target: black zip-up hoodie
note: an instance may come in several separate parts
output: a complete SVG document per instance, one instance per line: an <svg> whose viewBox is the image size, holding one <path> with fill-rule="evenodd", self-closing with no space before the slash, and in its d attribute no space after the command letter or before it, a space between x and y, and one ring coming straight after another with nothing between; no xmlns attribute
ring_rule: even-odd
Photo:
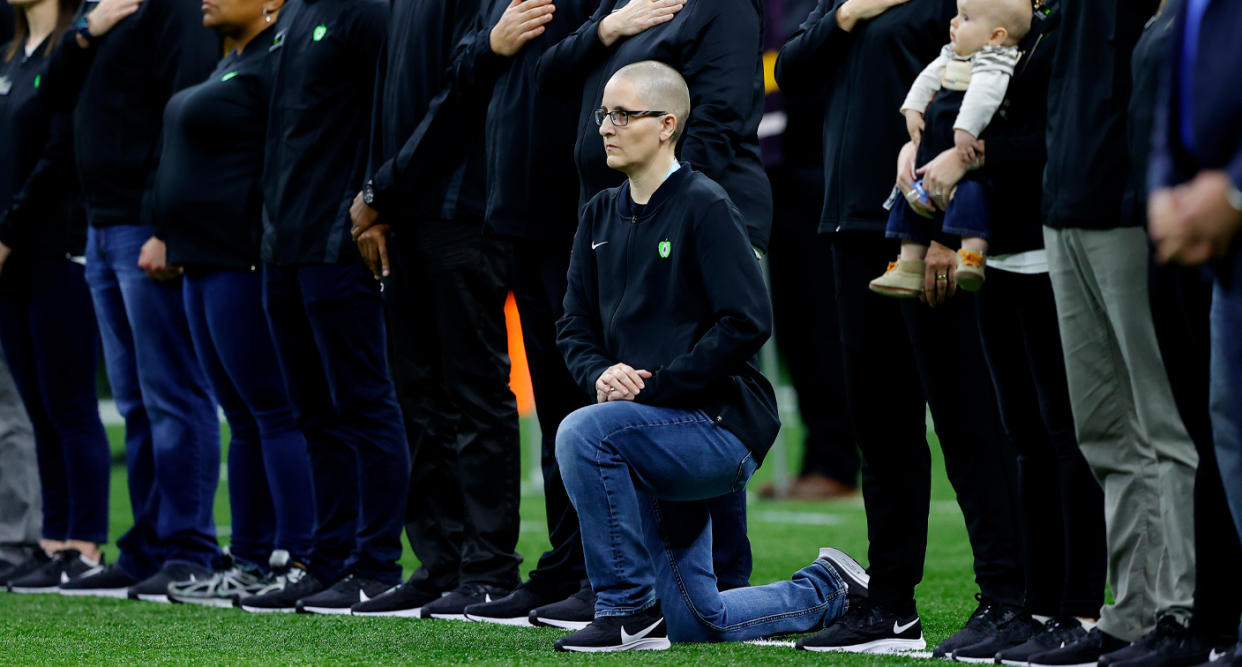
<svg viewBox="0 0 1242 667"><path fill-rule="evenodd" d="M771 191L759 152L758 129L765 105L762 54L764 12L760 0L690 0L671 21L605 47L598 37L599 23L630 0L604 0L590 20L543 55L537 71L541 91L558 97L581 100L575 156L581 185L580 202L584 203L600 191L618 185L624 178L606 165L606 156L592 112L600 106L604 87L613 74L626 65L645 60L657 60L678 69L689 85L693 109L678 148L678 155L695 164L726 190L743 216L753 246L766 251L771 229L772 207Z"/></svg>
<svg viewBox="0 0 1242 667"><path fill-rule="evenodd" d="M956 13L956 0L915 0L892 7L874 19L858 22L850 33L837 26L836 11L846 0L821 0L780 52L776 65L776 79L782 90L807 94L826 88L823 144L825 177L825 202L819 228L820 233L851 230L883 232L889 213L882 207L895 183L897 155L909 138L899 108L917 75L936 57L948 39L950 21Z"/></svg>
<svg viewBox="0 0 1242 667"><path fill-rule="evenodd" d="M28 57L21 48L11 61L0 63L0 153L0 163L0 241L23 256L35 258L59 258L81 255L84 249L86 220L74 166L72 120L69 113L51 110L45 95L39 94L47 67L46 40ZM8 51L6 44L0 48L0 55Z"/></svg>
<svg viewBox="0 0 1242 667"><path fill-rule="evenodd" d="M1131 55L1145 24L1159 5L1159 0L1062 0L1063 19L1059 44L1053 63L1048 95L1047 141L1048 160L1044 178L1044 201L1045 225L1056 228L1106 229L1132 225L1137 221L1124 217L1123 211L1129 167L1126 127L1131 84Z"/></svg>
<svg viewBox="0 0 1242 667"><path fill-rule="evenodd" d="M464 51L492 56L486 33L479 31L488 0L392 0L385 56L381 61L372 130L371 180L375 193L374 206L388 224L401 224L413 220L437 220L482 223L486 202L482 105L487 101L478 102L478 111L460 107L436 117L437 98L466 93L452 87L456 78L475 59ZM438 142L444 142L446 150L436 149L424 153ZM435 137L427 137L429 130L437 133Z"/></svg>
<svg viewBox="0 0 1242 667"><path fill-rule="evenodd" d="M594 397L596 379L609 367L619 362L654 373L636 399L641 404L704 410L718 425L728 429L761 461L777 435L779 420L773 388L759 369L755 356L772 331L770 299L739 211L721 187L683 161L641 208L632 203L628 182L597 194L585 207L572 251L564 315L558 323L558 343L573 377Z"/></svg>
<svg viewBox="0 0 1242 667"><path fill-rule="evenodd" d="M50 60L44 90L58 109L73 111L76 162L91 225L96 226L154 224L154 180L159 161L164 106L175 92L202 81L214 68L222 52L218 35L203 27L199 3L182 0L145 0L134 14L120 21L106 35L92 40L89 48L81 49L72 30L66 32ZM99 3L88 0L79 12L81 18Z"/></svg>

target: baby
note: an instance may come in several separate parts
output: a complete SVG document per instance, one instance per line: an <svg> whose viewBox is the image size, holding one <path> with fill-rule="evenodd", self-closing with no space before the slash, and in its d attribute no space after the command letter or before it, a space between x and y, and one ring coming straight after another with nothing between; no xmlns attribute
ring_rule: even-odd
<svg viewBox="0 0 1242 667"><path fill-rule="evenodd" d="M925 164L945 150L955 147L967 164L975 162L982 154L977 140L1001 104L1020 54L1017 45L1030 29L1033 11L1031 0L957 0L958 12L950 24L950 43L944 46L940 55L916 78L901 108L911 140L918 146L917 164ZM925 214L909 205L916 200L926 209L933 209L933 200L946 193L925 193L919 180L903 200L898 198L891 210L886 230L887 237L902 239L898 261L890 263L888 270L870 284L872 290L888 296L915 297L923 292L925 258L933 230ZM988 182L969 173L947 197L949 202L942 215L942 231L962 237L955 276L958 288L970 291L979 290L984 280L989 220Z"/></svg>

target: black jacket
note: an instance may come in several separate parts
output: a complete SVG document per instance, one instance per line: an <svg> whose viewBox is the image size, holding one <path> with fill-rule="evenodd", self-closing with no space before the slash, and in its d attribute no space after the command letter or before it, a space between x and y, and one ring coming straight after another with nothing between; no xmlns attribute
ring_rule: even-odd
<svg viewBox="0 0 1242 667"><path fill-rule="evenodd" d="M241 54L229 53L204 82L176 93L165 109L163 151L156 183L157 225L167 245L168 262L173 265L252 269L259 264L262 223L261 177L272 73L267 52L276 29L272 26L255 37Z"/></svg>
<svg viewBox="0 0 1242 667"><path fill-rule="evenodd" d="M1002 105L981 137L985 141L986 165L981 174L992 183L993 222L989 231L989 253L995 255L1043 249L1041 204L1043 195L1042 178L1046 160L1046 139L1047 93L1052 61L1056 51L1061 19L1061 0L1052 0L1034 18L1031 30L1019 46L1022 52Z"/></svg>
<svg viewBox="0 0 1242 667"><path fill-rule="evenodd" d="M485 175L482 130L486 92L461 90L471 86L471 80L454 82L455 76L475 74L465 69L479 58L501 59L491 53L486 34L479 29L488 0L391 0L391 14L385 56L382 60L373 121L371 157L371 180L375 193L374 206L391 225L411 220L440 220L482 223L485 206ZM484 94L481 102L463 101L436 116L438 95Z"/></svg>
<svg viewBox="0 0 1242 667"><path fill-rule="evenodd" d="M1171 58L1169 50L1174 42L1174 37L1180 26L1175 21L1183 3L1174 0L1163 9L1160 15L1148 23L1132 54L1132 89L1127 112L1127 142L1130 158L1130 171L1122 206L1122 219L1125 224L1145 227L1147 223L1147 173L1155 121L1155 110L1161 94L1161 79Z"/></svg>
<svg viewBox="0 0 1242 667"><path fill-rule="evenodd" d="M357 249L350 237L349 206L363 186L377 61L384 41L388 11L384 0L291 0L282 11L272 46L275 74L266 135L263 187L265 213L262 252L263 262L279 265L360 261Z"/></svg>
<svg viewBox="0 0 1242 667"><path fill-rule="evenodd" d="M0 7L0 43L6 43L10 41L14 33L14 20L12 8L7 3Z"/></svg>
<svg viewBox="0 0 1242 667"><path fill-rule="evenodd" d="M603 90L610 76L626 65L645 60L658 60L676 68L685 78L690 88L692 107L689 122L678 146L678 154L697 165L727 191L742 213L753 246L766 251L771 226L772 208L771 191L759 152L758 127L763 115L764 87L762 61L763 11L760 0L690 0L672 21L606 47L598 39L599 22L628 0L604 0L590 20L543 55L538 70L540 90L558 97L581 100L575 156L581 187L580 201L584 203L600 191L618 185L624 177L607 166L605 154L592 111L600 106Z"/></svg>
<svg viewBox="0 0 1242 667"><path fill-rule="evenodd" d="M47 68L46 46L44 42L28 58L20 48L12 61L0 62L0 155L4 156L0 161L0 241L25 256L51 258L81 255L84 249L86 220L74 165L72 119L67 112L51 110L46 97L39 94ZM6 45L0 48L0 55L8 51Z"/></svg>
<svg viewBox="0 0 1242 667"><path fill-rule="evenodd" d="M1126 128L1126 117L1131 88L1131 53L1144 27L1160 0L1063 0L1061 37L1053 62L1048 97L1047 142L1048 159L1044 179L1045 224L1051 227L1105 229L1132 224L1134 220L1126 220L1122 213L1129 168Z"/></svg>
<svg viewBox="0 0 1242 667"><path fill-rule="evenodd" d="M768 293L740 214L721 187L683 162L639 212L631 200L628 183L599 193L585 207L572 251L564 315L558 323L558 343L573 377L594 397L596 380L608 367L620 362L654 373L637 397L638 402L661 406L703 410L740 439L760 461L774 440L780 426L773 389L758 367L755 356L771 332L771 309Z"/></svg>
<svg viewBox="0 0 1242 667"><path fill-rule="evenodd" d="M168 100L176 91L202 81L213 69L221 54L219 38L203 26L199 4L182 0L145 0L135 14L122 20L105 35L92 41L88 49L79 47L73 30L67 31L50 60L45 92L58 109L73 111L76 162L91 225L154 224L153 190L160 152L163 111ZM93 10L98 2L86 2L78 16Z"/></svg>
<svg viewBox="0 0 1242 667"><path fill-rule="evenodd" d="M956 13L956 0L915 0L893 7L872 20L859 22L850 33L839 28L835 11L846 0L822 0L781 50L776 65L776 80L783 90L806 93L817 88L827 88L824 125L825 204L819 227L820 233L849 230L883 231L888 215L883 206L895 182L897 155L909 138L899 108L917 75L937 56L948 37L949 22Z"/></svg>

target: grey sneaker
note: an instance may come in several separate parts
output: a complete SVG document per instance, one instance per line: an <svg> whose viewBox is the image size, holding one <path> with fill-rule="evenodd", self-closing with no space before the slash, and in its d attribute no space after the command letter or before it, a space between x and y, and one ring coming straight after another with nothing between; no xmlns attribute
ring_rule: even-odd
<svg viewBox="0 0 1242 667"><path fill-rule="evenodd" d="M173 602L226 608L236 606L242 597L247 597L254 594L261 588L262 573L256 566L237 562L230 557L226 557L225 568L216 572L210 577L206 579L170 582L167 591L168 599Z"/></svg>

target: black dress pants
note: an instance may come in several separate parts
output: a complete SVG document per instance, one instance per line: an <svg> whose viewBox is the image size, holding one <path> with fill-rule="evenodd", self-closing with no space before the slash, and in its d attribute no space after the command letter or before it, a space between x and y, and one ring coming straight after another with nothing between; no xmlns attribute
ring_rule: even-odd
<svg viewBox="0 0 1242 667"><path fill-rule="evenodd" d="M819 474L852 486L858 483L859 456L847 412L841 361L831 248L832 236L818 234L817 226L822 206L823 170L819 167L810 169L775 168L768 170L775 205L773 228L769 250L770 274L776 344L784 358L798 399L799 413L805 427L805 446L800 475Z"/></svg>
<svg viewBox="0 0 1242 667"><path fill-rule="evenodd" d="M915 300L897 300L870 292L868 282L881 273L898 248L877 232L837 232L832 241L847 396L863 461L861 482L868 523L871 599L902 614L914 609L914 588L922 579L926 550L930 489L930 454L926 438L925 406L930 406L950 480L963 513L974 557L975 579L985 600L1021 605L1025 579L1020 562L1013 489L1017 478L1013 446L1004 435L977 332L975 297L963 292L934 310Z"/></svg>
<svg viewBox="0 0 1242 667"><path fill-rule="evenodd" d="M406 518L406 533L421 566L414 576L428 590L449 590L460 584L487 584L505 588L517 587L521 558L515 551L519 530L520 441L515 398L509 388L509 364L504 310L510 270L509 248L506 242L483 237L481 224L421 220L403 227L389 242L392 277L383 280L391 343L390 364L409 439L412 463Z"/></svg>
<svg viewBox="0 0 1242 667"><path fill-rule="evenodd" d="M1052 285L1047 274L1026 275L990 269L987 284L979 293L978 319L980 336L995 388L1003 426L1016 447L1019 476L1018 497L1024 567L1026 574L1026 605L1031 614L1098 618L1104 600L1107 560L1103 491L1077 445Z"/></svg>
<svg viewBox="0 0 1242 667"><path fill-rule="evenodd" d="M1194 484L1195 579L1192 626L1203 635L1220 643L1232 643L1237 639L1238 619L1242 612L1242 550L1233 523L1216 457L1209 410L1210 364L1210 311L1213 279L1205 269L1194 267L1161 266L1153 264L1149 276L1149 292L1158 343L1179 413L1200 457Z"/></svg>

